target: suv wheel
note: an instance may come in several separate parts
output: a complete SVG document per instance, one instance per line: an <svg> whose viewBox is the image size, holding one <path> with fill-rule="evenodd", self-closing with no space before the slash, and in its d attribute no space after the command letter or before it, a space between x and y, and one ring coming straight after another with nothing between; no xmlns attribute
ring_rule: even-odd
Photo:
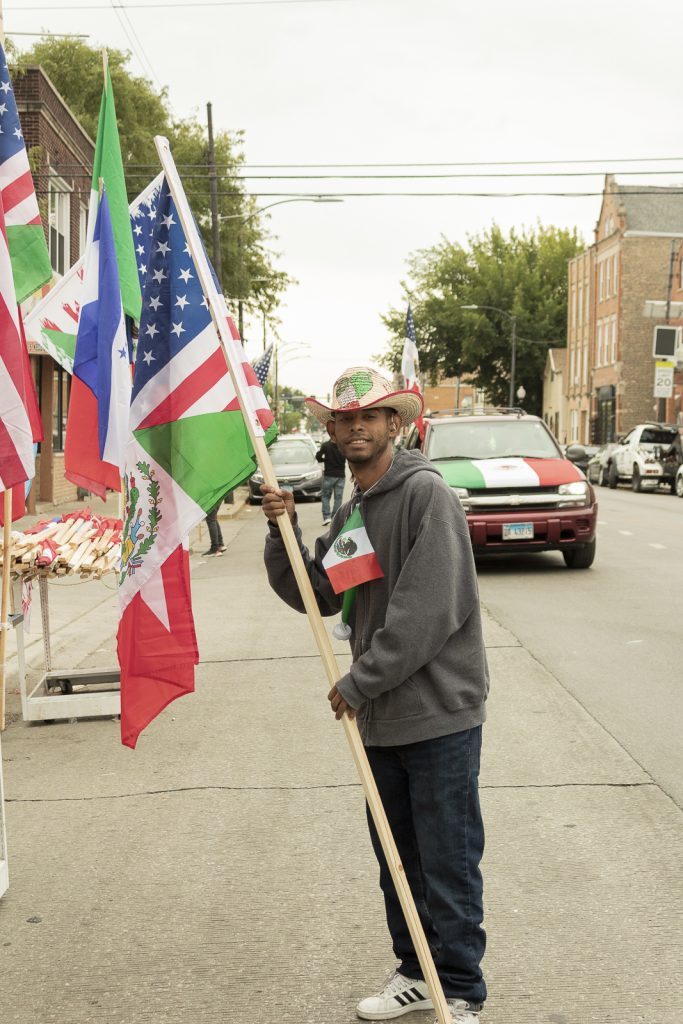
<svg viewBox="0 0 683 1024"><path fill-rule="evenodd" d="M563 558L568 569L587 569L593 564L596 551L596 540L594 539L590 543L563 551Z"/></svg>
<svg viewBox="0 0 683 1024"><path fill-rule="evenodd" d="M608 484L608 469L602 465L599 470L598 481L598 485L605 488Z"/></svg>
<svg viewBox="0 0 683 1024"><path fill-rule="evenodd" d="M679 498L683 498L683 473L679 473L676 478L675 485L675 493Z"/></svg>
<svg viewBox="0 0 683 1024"><path fill-rule="evenodd" d="M618 482L618 474L616 464L612 462L609 467L608 481L608 485L610 489L616 489Z"/></svg>
<svg viewBox="0 0 683 1024"><path fill-rule="evenodd" d="M634 492L641 492L642 488L642 484L640 471L638 466L634 464L632 474L631 487Z"/></svg>

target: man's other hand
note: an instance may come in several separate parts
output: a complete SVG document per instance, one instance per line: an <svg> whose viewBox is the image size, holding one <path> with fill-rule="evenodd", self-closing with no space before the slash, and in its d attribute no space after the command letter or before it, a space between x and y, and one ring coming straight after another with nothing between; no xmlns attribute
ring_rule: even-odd
<svg viewBox="0 0 683 1024"><path fill-rule="evenodd" d="M345 712L351 720L355 718L356 710L350 705L346 701L342 696L335 685L329 692L327 698L329 702L337 720L341 719Z"/></svg>
<svg viewBox="0 0 683 1024"><path fill-rule="evenodd" d="M263 495L262 506L263 511L266 516L271 522L276 523L278 518L286 512L292 522L295 516L295 502L293 493L290 490L278 489L266 484L262 484L260 488Z"/></svg>

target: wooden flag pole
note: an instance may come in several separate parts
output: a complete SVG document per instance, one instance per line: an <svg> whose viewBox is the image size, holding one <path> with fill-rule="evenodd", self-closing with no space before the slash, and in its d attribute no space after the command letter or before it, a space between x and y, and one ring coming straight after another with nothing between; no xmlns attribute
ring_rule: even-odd
<svg viewBox="0 0 683 1024"><path fill-rule="evenodd" d="M12 505L12 489L5 489L3 497L3 514L4 518L3 535L3 555L2 588L0 612L0 731L5 731L5 703L7 638L9 627L9 600L11 568L10 563Z"/></svg>
<svg viewBox="0 0 683 1024"><path fill-rule="evenodd" d="M227 320L227 308L223 296L217 291L200 237L171 154L168 140L161 136L155 136L155 143L186 237L189 250L193 260L219 336L224 348L230 373L264 481L272 487L279 486L260 427L253 422L249 397L244 394L241 377L236 373L232 356L234 344ZM452 1020L421 922L419 917L355 720L344 714L341 721L382 846L434 1007L439 1024L451 1024ZM289 517L285 514L277 520L323 664L331 687L341 679L341 674L327 634Z"/></svg>

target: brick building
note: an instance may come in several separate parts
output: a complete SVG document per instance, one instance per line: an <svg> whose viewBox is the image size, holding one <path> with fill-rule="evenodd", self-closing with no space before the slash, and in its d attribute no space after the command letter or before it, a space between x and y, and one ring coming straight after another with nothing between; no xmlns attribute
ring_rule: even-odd
<svg viewBox="0 0 683 1024"><path fill-rule="evenodd" d="M566 363L568 352L568 348L549 348L544 369L543 390L543 416L546 423L559 443L563 443L567 441L565 398L565 387Z"/></svg>
<svg viewBox="0 0 683 1024"><path fill-rule="evenodd" d="M483 391L477 389L471 376L467 375L460 378L442 378L437 385L424 387L424 393L425 410L433 413L452 414L457 411L464 412L472 412L475 407L483 405L485 400Z"/></svg>
<svg viewBox="0 0 683 1024"><path fill-rule="evenodd" d="M87 216L94 151L94 144L56 90L42 68L31 67L13 74L13 88L31 166L54 275L61 276L82 254L85 244ZM63 477L63 450L71 379L67 372L38 346L30 345L31 362L41 411L44 437L36 462L36 476L29 498L29 509L39 500L54 502L76 499L76 488ZM37 302L39 295L24 304L24 312L28 312L31 302Z"/></svg>
<svg viewBox="0 0 683 1024"><path fill-rule="evenodd" d="M676 298L682 290L680 241L683 237L683 188L670 186L620 185L608 174L593 245L569 262L568 345L565 395L568 441L604 443L627 431L638 422L657 418L671 422L680 422L682 383L678 374L674 397L665 403L654 399L653 319L645 316L645 303Z"/></svg>

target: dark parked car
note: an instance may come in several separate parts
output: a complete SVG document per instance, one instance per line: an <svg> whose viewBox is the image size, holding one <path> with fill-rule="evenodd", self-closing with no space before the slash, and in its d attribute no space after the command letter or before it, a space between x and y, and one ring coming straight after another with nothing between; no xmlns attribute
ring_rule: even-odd
<svg viewBox="0 0 683 1024"><path fill-rule="evenodd" d="M295 498L309 498L313 500L321 500L323 474L322 467L316 460L316 446L309 437L301 435L283 435L272 444L269 450L274 469L280 485L293 491ZM263 498L259 488L263 482L263 475L258 470L249 479L250 504L259 504Z"/></svg>
<svg viewBox="0 0 683 1024"><path fill-rule="evenodd" d="M611 454L617 446L616 442L610 442L599 447L589 459L587 468L585 471L589 481L605 487L608 486L609 468Z"/></svg>

